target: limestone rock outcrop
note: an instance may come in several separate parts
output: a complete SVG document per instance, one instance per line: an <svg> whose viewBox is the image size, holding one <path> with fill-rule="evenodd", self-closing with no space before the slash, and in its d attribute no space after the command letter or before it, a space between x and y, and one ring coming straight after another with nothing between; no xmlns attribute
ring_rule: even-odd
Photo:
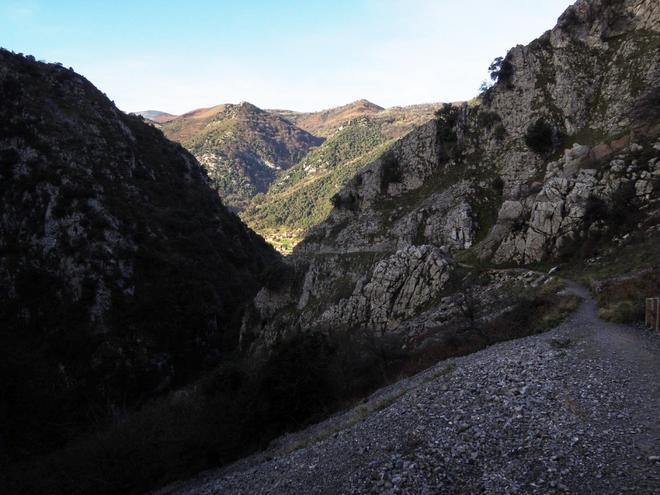
<svg viewBox="0 0 660 495"><path fill-rule="evenodd" d="M422 246L409 246L376 263L370 275L358 281L351 296L330 307L321 314L320 320L332 322L338 321L345 325L356 326L366 326L375 330L383 330L396 327L401 320L413 316L423 307L437 298L450 278L452 267L442 251L435 247L424 245Z"/></svg>

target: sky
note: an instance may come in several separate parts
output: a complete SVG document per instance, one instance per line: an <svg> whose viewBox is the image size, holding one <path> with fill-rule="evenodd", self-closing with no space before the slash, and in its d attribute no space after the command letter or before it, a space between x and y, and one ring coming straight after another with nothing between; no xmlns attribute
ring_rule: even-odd
<svg viewBox="0 0 660 495"><path fill-rule="evenodd" d="M429 102L466 100L475 96L491 61L514 45L528 43L555 25L557 18L572 1L568 0L234 0L142 0L28 0L22 1L0 0L0 47L34 56L40 60L62 63L88 78L124 111L157 110L178 114L197 108L248 101L260 107L310 111L333 107L364 98L385 107Z"/></svg>

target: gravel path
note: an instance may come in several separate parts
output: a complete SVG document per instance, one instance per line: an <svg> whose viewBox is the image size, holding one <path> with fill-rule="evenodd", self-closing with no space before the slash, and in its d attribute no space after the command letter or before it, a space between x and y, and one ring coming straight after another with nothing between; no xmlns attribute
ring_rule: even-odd
<svg viewBox="0 0 660 495"><path fill-rule="evenodd" d="M660 494L660 336L639 328L603 322L596 317L596 304L585 290L573 285L566 289L586 299L572 317L558 328L544 334L499 344L468 356L441 362L429 370L380 391L362 405L296 435L285 437L265 453L252 456L221 470L205 473L198 478L161 489L157 495L374 493L449 494L497 493Z"/></svg>

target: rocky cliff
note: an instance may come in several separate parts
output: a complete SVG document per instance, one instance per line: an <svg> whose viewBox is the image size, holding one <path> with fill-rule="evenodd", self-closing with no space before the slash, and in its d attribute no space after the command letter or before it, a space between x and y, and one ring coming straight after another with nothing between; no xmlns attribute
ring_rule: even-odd
<svg viewBox="0 0 660 495"><path fill-rule="evenodd" d="M0 457L18 458L58 445L91 421L101 421L109 411L117 411L198 375L201 370L216 365L236 344L242 305L256 294L270 268L279 262L276 253L223 206L199 163L180 146L165 139L161 132L137 117L123 114L86 79L56 64L45 64L2 50L0 54L0 379Z"/></svg>
<svg viewBox="0 0 660 495"><path fill-rule="evenodd" d="M406 345L417 345L463 320L485 318L511 304L511 294L496 287L525 281L501 281L496 269L476 279L477 266L518 265L590 258L612 239L632 235L651 237L658 228L658 180L660 176L660 8L651 0L579 1L560 17L556 26L528 45L513 47L495 68L496 84L481 95L476 105L444 106L433 120L405 136L377 160L360 172L333 199L333 208L327 220L313 230L291 256L291 281L278 291L263 289L255 300L253 313L243 322L243 344L258 347L279 339L295 329L366 328L381 334L399 334ZM479 299L477 314L469 300Z"/></svg>

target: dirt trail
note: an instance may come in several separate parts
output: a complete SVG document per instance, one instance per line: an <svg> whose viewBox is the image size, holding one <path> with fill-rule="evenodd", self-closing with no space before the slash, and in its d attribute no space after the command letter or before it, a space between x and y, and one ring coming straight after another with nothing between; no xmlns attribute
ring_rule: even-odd
<svg viewBox="0 0 660 495"><path fill-rule="evenodd" d="M641 327L607 322L599 319L596 301L585 288L570 283L566 290L583 298L583 302L570 321L574 326L579 325L593 332L590 349L594 359L608 362L625 379L628 386L623 392L636 407L630 407L630 424L644 425L647 429L647 434L634 440L642 455L651 456L660 454L660 356L657 336L650 335Z"/></svg>

